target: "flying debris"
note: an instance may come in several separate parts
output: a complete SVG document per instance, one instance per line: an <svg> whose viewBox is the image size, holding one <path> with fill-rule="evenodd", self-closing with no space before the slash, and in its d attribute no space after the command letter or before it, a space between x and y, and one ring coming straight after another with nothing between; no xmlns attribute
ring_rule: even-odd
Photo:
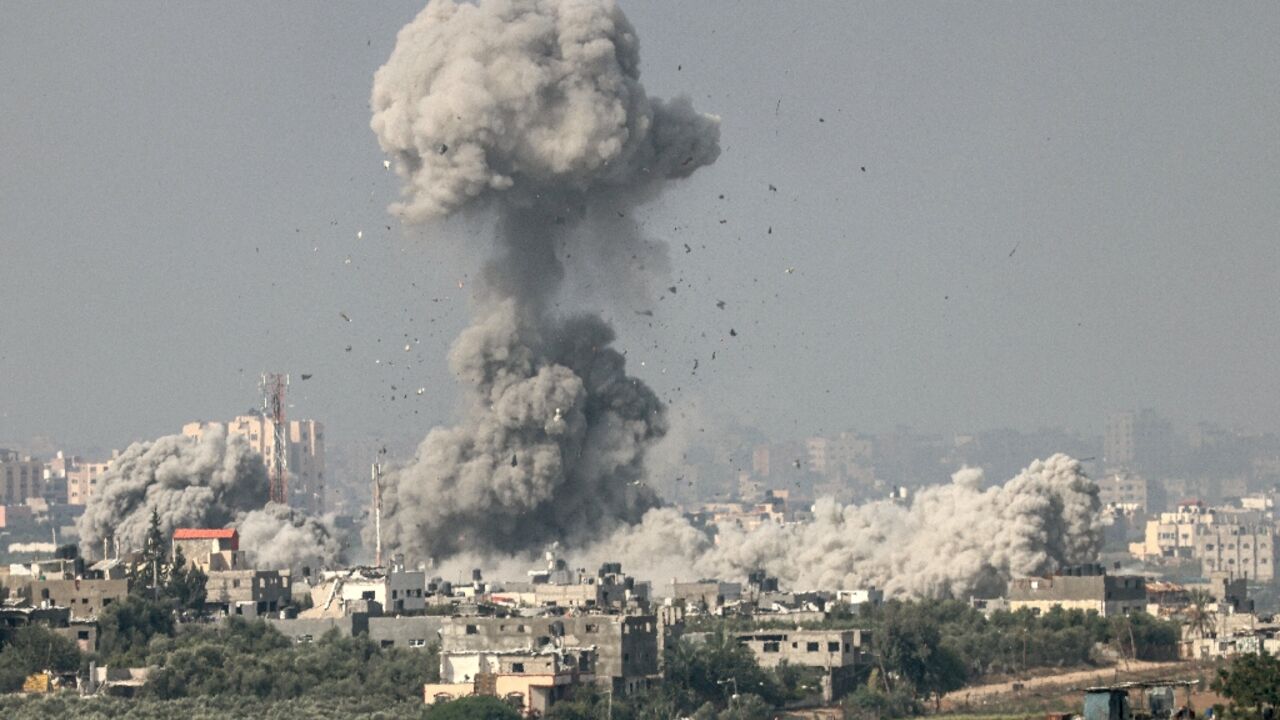
<svg viewBox="0 0 1280 720"><path fill-rule="evenodd" d="M717 300L716 303L716 307L721 310L725 309L726 305L725 301L721 300Z"/></svg>
<svg viewBox="0 0 1280 720"><path fill-rule="evenodd" d="M361 230L356 232L356 238L360 241L363 237L363 231Z"/></svg>
<svg viewBox="0 0 1280 720"><path fill-rule="evenodd" d="M654 315L653 310L637 310L639 311L634 311L636 315L646 316L649 317L653 317Z"/></svg>
<svg viewBox="0 0 1280 720"><path fill-rule="evenodd" d="M676 294L677 292L677 287L675 286L669 286L667 289L669 293Z"/></svg>
<svg viewBox="0 0 1280 720"><path fill-rule="evenodd" d="M785 274L792 274L796 271L794 267L787 267L785 270Z"/></svg>
<svg viewBox="0 0 1280 720"><path fill-rule="evenodd" d="M1016 243L1015 244L1015 245L1010 251L1008 254L1008 257L1012 257L1019 247L1020 245L1020 241Z"/></svg>
<svg viewBox="0 0 1280 720"><path fill-rule="evenodd" d="M388 160L383 160L383 165L384 169L390 169L392 163Z"/></svg>
<svg viewBox="0 0 1280 720"><path fill-rule="evenodd" d="M688 243L684 243L683 246L685 250L686 254L688 254L692 252L692 250Z"/></svg>
<svg viewBox="0 0 1280 720"><path fill-rule="evenodd" d="M560 295L570 255L589 257L602 283L616 286L653 279L654 242L642 236L634 210L672 183L715 161L719 152L719 119L697 112L687 96L668 101L649 97L639 79L639 48L635 30L616 3L557 0L434 0L399 33L390 59L374 74L371 126L383 151L396 161L403 193L390 211L407 224L425 223L466 211L491 213L497 238L458 238L475 254L493 252L473 279L474 318L450 350L450 367L463 384L462 399L469 407L455 426L432 429L412 459L384 476L384 541L399 553L444 559L464 549L480 553L525 550L555 541L580 543L627 523L635 523L657 500L651 489L630 487L644 476L644 455L668 430L664 403L647 385L627 374L625 355L612 347L615 332L596 314L572 311ZM611 219L607 244L594 224ZM437 152L447 141L451 149L446 157ZM611 220L620 209L626 222Z"/></svg>
<svg viewBox="0 0 1280 720"><path fill-rule="evenodd" d="M343 320L347 322L351 322L351 318L343 311L339 311L339 315Z"/></svg>
<svg viewBox="0 0 1280 720"><path fill-rule="evenodd" d="M311 379L313 376L313 374L307 373L303 373L300 378L304 381Z"/></svg>
<svg viewBox="0 0 1280 720"><path fill-rule="evenodd" d="M729 332L730 336L732 337L736 337L737 335L736 330L732 328L731 328Z"/></svg>
<svg viewBox="0 0 1280 720"><path fill-rule="evenodd" d="M421 387L416 390L416 394L419 395L423 395L425 392L425 387Z"/></svg>

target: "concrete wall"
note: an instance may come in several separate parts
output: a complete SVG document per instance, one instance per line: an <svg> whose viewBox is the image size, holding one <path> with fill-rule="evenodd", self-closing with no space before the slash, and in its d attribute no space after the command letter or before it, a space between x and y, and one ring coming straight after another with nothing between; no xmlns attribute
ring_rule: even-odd
<svg viewBox="0 0 1280 720"><path fill-rule="evenodd" d="M439 633L444 619L436 616L410 616L388 617L369 617L367 630L370 639L382 647L400 647L414 649L422 649L439 642Z"/></svg>
<svg viewBox="0 0 1280 720"><path fill-rule="evenodd" d="M443 652L466 651L539 649L547 644L555 644L561 647L595 647L597 651L597 679L609 683L619 692L628 692L647 685L648 679L658 674L658 624L655 616L583 615L570 617L502 618L458 617L444 619L441 630Z"/></svg>

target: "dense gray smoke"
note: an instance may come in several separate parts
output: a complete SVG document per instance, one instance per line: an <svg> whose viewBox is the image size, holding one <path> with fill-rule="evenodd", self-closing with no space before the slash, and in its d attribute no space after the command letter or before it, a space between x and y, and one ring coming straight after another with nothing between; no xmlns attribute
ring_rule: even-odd
<svg viewBox="0 0 1280 720"><path fill-rule="evenodd" d="M179 527L221 528L234 520L238 512L262 506L268 496L268 480L261 456L254 452L242 436L229 436L224 425L210 424L200 438L175 435L162 437L154 441L134 443L113 461L87 502L85 512L77 522L82 543L89 552L101 552L103 539L114 538L121 551L141 550L153 510L158 512L161 529L167 538Z"/></svg>
<svg viewBox="0 0 1280 720"><path fill-rule="evenodd" d="M628 211L658 193L665 181L686 176L718 157L718 119L696 113L686 98L665 102L648 98L639 80L638 38L614 3L600 0L484 0L474 4L434 1L400 33L392 57L375 75L372 128L405 182L403 201L391 208L407 223L423 222L472 208L496 217L496 254L486 263L476 298L476 321L454 342L450 367L464 384L470 406L461 425L431 430L411 462L384 477L384 539L390 547L416 556L446 557L463 550L509 552L536 548L550 540L579 541L620 522L636 522L656 499L640 485L645 450L666 432L664 407L648 386L626 374L624 356L609 347L614 332L593 314L559 315L551 311L565 277L564 258L577 254L601 285L641 293L655 264L655 244L642 236Z"/></svg>
<svg viewBox="0 0 1280 720"><path fill-rule="evenodd" d="M896 597L961 597L1003 588L1008 579L1048 573L1060 566L1096 560L1103 539L1097 485L1082 474L1079 462L1062 453L1033 463L1006 484L982 490L982 472L968 467L956 473L951 484L923 488L907 504L885 501L843 506L828 499L817 502L814 522L784 526L766 525L748 533L734 528L722 529L717 545L671 510L652 510L639 525L620 531L594 552L599 555L610 554L634 572L658 578L695 576L737 578L759 568L799 589L857 589L875 586Z"/></svg>
<svg viewBox="0 0 1280 720"><path fill-rule="evenodd" d="M306 566L316 569L335 566L345 561L341 536L329 518L316 518L294 508L273 502L244 514L233 524L238 528L241 545L253 565L261 569L282 569Z"/></svg>

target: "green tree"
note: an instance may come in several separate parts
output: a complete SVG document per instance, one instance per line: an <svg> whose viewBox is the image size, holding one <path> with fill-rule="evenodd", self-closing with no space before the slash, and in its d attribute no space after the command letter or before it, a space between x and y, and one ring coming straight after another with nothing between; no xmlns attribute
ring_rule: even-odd
<svg viewBox="0 0 1280 720"><path fill-rule="evenodd" d="M195 565L188 565L180 545L174 548L172 565L168 572L162 594L172 601L179 609L200 610L206 601L206 591L207 575Z"/></svg>
<svg viewBox="0 0 1280 720"><path fill-rule="evenodd" d="M147 589L154 599L158 598L158 594L168 570L167 549L167 544L160 526L160 521L158 510L153 508L147 533L145 537L141 554L142 562L140 568L141 574L145 579Z"/></svg>
<svg viewBox="0 0 1280 720"><path fill-rule="evenodd" d="M12 692L20 689L24 680L28 675L47 670L58 672L74 672L80 668L81 656L73 641L39 625L29 625L18 629L7 636L0 652L0 692Z"/></svg>
<svg viewBox="0 0 1280 720"><path fill-rule="evenodd" d="M100 629L98 655L105 664L132 667L141 666L146 659L148 644L158 636L171 636L174 631L174 622L171 609L167 603L158 602L131 594L123 600L107 607L98 621Z"/></svg>
<svg viewBox="0 0 1280 720"><path fill-rule="evenodd" d="M732 694L757 694L771 705L781 704L783 692L773 675L761 669L751 650L738 642L736 637L719 628L699 644L683 640L670 649L666 656L664 679L677 695L682 710L690 711L709 703L718 708L725 708Z"/></svg>
<svg viewBox="0 0 1280 720"><path fill-rule="evenodd" d="M1213 609L1213 600L1209 592L1200 588L1190 590L1188 606L1183 612L1186 624L1188 635L1197 639L1206 637L1216 626L1216 614Z"/></svg>
<svg viewBox="0 0 1280 720"><path fill-rule="evenodd" d="M1251 653L1237 656L1233 659L1229 668L1218 670L1218 676L1211 685L1212 689L1229 698L1234 706L1253 708L1259 716L1265 708L1276 708L1280 703L1280 660L1270 655Z"/></svg>

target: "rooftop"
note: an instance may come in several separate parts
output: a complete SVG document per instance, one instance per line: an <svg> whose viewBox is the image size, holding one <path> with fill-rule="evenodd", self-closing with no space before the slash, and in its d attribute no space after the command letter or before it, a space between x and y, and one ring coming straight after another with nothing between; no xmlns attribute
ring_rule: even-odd
<svg viewBox="0 0 1280 720"><path fill-rule="evenodd" d="M238 538L238 534L236 530L231 528L223 529L179 528L174 531L173 540L195 540L218 539L229 540Z"/></svg>

